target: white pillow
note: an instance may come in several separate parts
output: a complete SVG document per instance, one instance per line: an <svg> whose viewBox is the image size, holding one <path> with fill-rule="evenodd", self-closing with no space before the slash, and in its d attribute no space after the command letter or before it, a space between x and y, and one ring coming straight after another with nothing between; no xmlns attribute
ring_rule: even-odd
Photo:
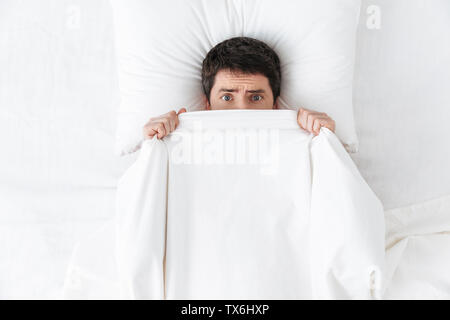
<svg viewBox="0 0 450 320"><path fill-rule="evenodd" d="M349 151L357 151L357 138L354 124L352 102L352 87L356 29L359 18L360 0L232 0L112 0L114 14L121 100L118 115L116 153L123 155L138 150L142 139L142 128L150 118L186 106L190 111L204 109L204 104L201 83L201 67L203 59L211 48L223 40L237 36L253 37L265 42L277 52L281 60L282 80L280 102L281 108L294 108L303 107L327 113L336 121L336 133Z"/></svg>

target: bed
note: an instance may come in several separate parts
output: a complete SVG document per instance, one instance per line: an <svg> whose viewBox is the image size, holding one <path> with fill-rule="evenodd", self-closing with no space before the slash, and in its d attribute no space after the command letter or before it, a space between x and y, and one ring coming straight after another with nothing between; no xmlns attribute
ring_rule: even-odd
<svg viewBox="0 0 450 320"><path fill-rule="evenodd" d="M120 158L114 155L115 112L119 102L114 56L111 9L108 1L57 0L25 1L4 0L0 4L0 135L0 144L3 150L0 161L0 299L62 299L64 283L76 244L110 223L114 213L115 186L119 177L136 158L136 154ZM361 173L384 205L387 224L386 254L390 272L391 285L384 294L386 299L428 298L450 299L450 167L450 148L444 139L450 135L448 124L450 116L450 91L446 90L450 81L450 39L446 34L450 26L450 3L445 0L422 1L418 0L363 0L358 34L354 83L354 108L360 152L351 155Z"/></svg>

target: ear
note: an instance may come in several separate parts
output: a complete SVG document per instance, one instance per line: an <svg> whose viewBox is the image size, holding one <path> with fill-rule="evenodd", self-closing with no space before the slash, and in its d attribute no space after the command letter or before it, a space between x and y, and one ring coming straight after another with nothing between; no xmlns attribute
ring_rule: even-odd
<svg viewBox="0 0 450 320"><path fill-rule="evenodd" d="M210 104L206 96L207 95L203 95L204 105L205 103L206 108L204 109L209 110L211 109L211 108Z"/></svg>
<svg viewBox="0 0 450 320"><path fill-rule="evenodd" d="M277 96L277 100L276 98L273 108L274 109L279 109L279 101Z"/></svg>

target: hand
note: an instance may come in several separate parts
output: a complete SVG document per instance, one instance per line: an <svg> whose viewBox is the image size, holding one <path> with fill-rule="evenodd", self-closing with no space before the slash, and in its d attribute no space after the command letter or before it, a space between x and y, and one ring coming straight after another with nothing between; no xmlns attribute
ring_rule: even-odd
<svg viewBox="0 0 450 320"><path fill-rule="evenodd" d="M335 133L335 121L329 117L326 113L322 113L310 110L304 108L300 108L297 117L297 121L301 128L315 135L318 135L321 127L325 127Z"/></svg>
<svg viewBox="0 0 450 320"><path fill-rule="evenodd" d="M156 135L157 139L162 139L176 129L179 123L178 115L187 111L185 108L181 108L178 113L173 110L167 113L155 118L150 118L147 124L143 127L143 131L144 139L149 139Z"/></svg>

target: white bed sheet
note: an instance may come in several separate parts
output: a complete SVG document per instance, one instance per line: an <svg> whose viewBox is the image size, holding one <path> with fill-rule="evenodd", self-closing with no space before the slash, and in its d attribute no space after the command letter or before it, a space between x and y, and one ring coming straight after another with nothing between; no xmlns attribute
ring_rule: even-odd
<svg viewBox="0 0 450 320"><path fill-rule="evenodd" d="M115 113L118 98L115 78L109 5L107 1L15 1L1 0L0 5L0 257L0 299L47 299L60 297L66 268L75 243L113 216L116 180L132 159L120 159L113 156Z"/></svg>
<svg viewBox="0 0 450 320"><path fill-rule="evenodd" d="M386 211L385 216L387 228L386 239L387 282L388 286L383 295L384 299L450 299L450 195L410 206Z"/></svg>
<svg viewBox="0 0 450 320"><path fill-rule="evenodd" d="M411 206L385 211L386 233L386 243L384 289L380 297L387 300L410 299L450 299L450 195ZM77 245L67 271L63 293L63 299L121 299L119 279L115 262L115 221L111 219Z"/></svg>
<svg viewBox="0 0 450 320"><path fill-rule="evenodd" d="M382 201L386 209L404 207L450 194L450 143L443 143L450 135L450 127L448 123L450 116L450 16L450 2L446 0L363 0L358 36L354 82L354 98L355 118L360 145L360 151L352 156L365 178ZM380 14L380 29L371 29L366 26L369 20L369 27L377 9Z"/></svg>
<svg viewBox="0 0 450 320"><path fill-rule="evenodd" d="M110 8L107 0L23 0L1 0L0 5L0 144L2 148L0 159L0 299L23 298L60 298L64 274L75 243L83 238L112 217L115 186L118 178L133 161L133 156L120 159L113 157L115 114L118 98L112 46L112 28ZM359 32L355 81L355 114L360 143L360 153L353 156L361 172L387 209L400 208L450 194L450 151L441 141L450 134L448 125L450 94L446 87L450 81L450 39L445 32L449 27L450 3L446 0L363 0L361 24ZM374 4L381 8L381 30L366 29L367 7Z"/></svg>

